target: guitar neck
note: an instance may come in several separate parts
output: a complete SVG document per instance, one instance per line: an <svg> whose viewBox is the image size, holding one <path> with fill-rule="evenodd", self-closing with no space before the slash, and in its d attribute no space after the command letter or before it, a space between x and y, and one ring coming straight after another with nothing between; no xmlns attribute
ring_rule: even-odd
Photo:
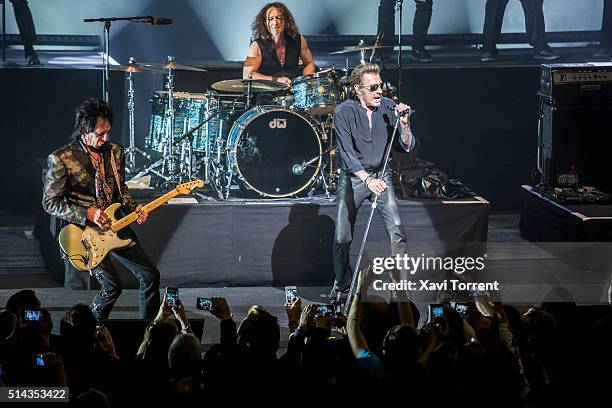
<svg viewBox="0 0 612 408"><path fill-rule="evenodd" d="M175 189L174 189L143 206L143 208L148 214L171 199L177 196L180 193ZM138 219L138 214L135 212L133 212L118 220L112 224L111 228L114 233L122 229Z"/></svg>

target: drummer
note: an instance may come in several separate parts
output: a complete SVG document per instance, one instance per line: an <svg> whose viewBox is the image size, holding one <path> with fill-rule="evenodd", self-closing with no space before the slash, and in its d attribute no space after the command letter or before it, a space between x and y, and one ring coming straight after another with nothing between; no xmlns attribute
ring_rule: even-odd
<svg viewBox="0 0 612 408"><path fill-rule="evenodd" d="M251 44L243 69L243 79L247 78L279 82L290 86L292 78L302 75L315 74L316 68L313 57L306 40L299 32L293 16L289 10L282 2L267 3L260 11L251 25L254 40ZM303 65L301 73L299 69L300 59Z"/></svg>

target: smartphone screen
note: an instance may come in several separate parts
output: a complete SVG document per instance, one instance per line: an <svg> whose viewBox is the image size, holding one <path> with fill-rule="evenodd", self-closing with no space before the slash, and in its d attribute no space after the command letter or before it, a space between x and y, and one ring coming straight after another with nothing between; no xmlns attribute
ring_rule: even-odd
<svg viewBox="0 0 612 408"><path fill-rule="evenodd" d="M36 353L34 356L34 365L37 367L44 367L45 365L44 359L42 353Z"/></svg>
<svg viewBox="0 0 612 408"><path fill-rule="evenodd" d="M333 315L334 310L332 305L321 305L317 306L316 316L319 317L332 317Z"/></svg>
<svg viewBox="0 0 612 408"><path fill-rule="evenodd" d="M167 287L166 290L166 302L168 306L168 307L172 307L176 306L176 301L177 301L179 297L178 288L171 287Z"/></svg>
<svg viewBox="0 0 612 408"><path fill-rule="evenodd" d="M429 316L430 322L432 322L437 318L442 318L444 315L444 306L440 304L430 304L429 307Z"/></svg>
<svg viewBox="0 0 612 408"><path fill-rule="evenodd" d="M285 289L286 303L290 304L296 301L298 297L297 287L295 286L286 286Z"/></svg>
<svg viewBox="0 0 612 408"><path fill-rule="evenodd" d="M469 307L467 303L461 303L457 302L459 303L455 303L455 310L461 317L465 317L468 313L469 309Z"/></svg>
<svg viewBox="0 0 612 408"><path fill-rule="evenodd" d="M196 308L200 310L208 311L212 311L214 307L213 308L213 304L212 299L208 298L198 297L197 299Z"/></svg>
<svg viewBox="0 0 612 408"><path fill-rule="evenodd" d="M40 321L42 317L42 311L37 309L25 309L24 312L24 320L27 321Z"/></svg>

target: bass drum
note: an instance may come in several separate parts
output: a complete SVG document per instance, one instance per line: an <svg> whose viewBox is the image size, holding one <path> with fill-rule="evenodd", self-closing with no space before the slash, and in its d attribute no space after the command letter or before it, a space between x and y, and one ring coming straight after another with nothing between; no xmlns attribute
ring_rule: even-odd
<svg viewBox="0 0 612 408"><path fill-rule="evenodd" d="M313 183L321 167L321 155L322 149L319 134L314 123L309 117L275 106L256 106L239 117L230 130L227 147L228 155L228 169L232 175L236 174L251 189L266 197L288 197L296 195ZM318 160L304 168L300 168L301 164L318 156Z"/></svg>

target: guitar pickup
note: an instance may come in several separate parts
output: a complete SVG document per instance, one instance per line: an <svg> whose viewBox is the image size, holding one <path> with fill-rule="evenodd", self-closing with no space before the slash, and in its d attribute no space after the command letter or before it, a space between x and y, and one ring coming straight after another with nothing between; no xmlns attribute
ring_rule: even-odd
<svg viewBox="0 0 612 408"><path fill-rule="evenodd" d="M90 245L88 243L85 239L82 239L81 242L83 246L86 250L89 250L90 249Z"/></svg>

